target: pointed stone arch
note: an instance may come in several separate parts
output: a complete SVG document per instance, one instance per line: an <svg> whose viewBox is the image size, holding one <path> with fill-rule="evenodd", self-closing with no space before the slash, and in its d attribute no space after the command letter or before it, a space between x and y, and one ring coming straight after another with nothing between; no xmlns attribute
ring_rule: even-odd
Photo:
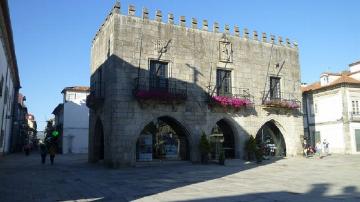
<svg viewBox="0 0 360 202"><path fill-rule="evenodd" d="M213 139L216 136L222 136L219 139L223 141L220 144L221 146L224 150L226 158L238 158L240 157L239 146L240 148L239 141L240 139L239 134L237 129L238 127L238 123L234 120L232 118L226 117L220 117L215 120L215 121L211 123L210 128L211 128L209 132L211 141L218 141ZM217 154L211 154L214 158Z"/></svg>
<svg viewBox="0 0 360 202"><path fill-rule="evenodd" d="M140 153L139 149L143 148L144 149L148 145L148 147L147 150L152 149L152 158L158 158L159 154L153 155L157 148L154 149L154 147L159 145L154 145L156 141L153 140L160 137L157 130L160 124L166 124L170 128L168 132L169 132L169 138L165 141L173 141L174 145L166 145L168 149L172 149L175 145L178 146L178 152L177 154L179 158L176 160L190 160L191 144L191 137L189 132L187 128L177 119L171 116L167 115L163 115L156 118L148 119L143 123L142 123L137 132L134 144L136 145L135 149L135 153L136 161L138 161ZM152 144L151 146L147 143L151 140Z"/></svg>
<svg viewBox="0 0 360 202"><path fill-rule="evenodd" d="M285 131L281 124L273 119L270 119L263 123L259 129L256 134L256 142L257 142L259 146L261 146L265 147L266 155L279 156L286 156L287 154L287 147L285 137Z"/></svg>

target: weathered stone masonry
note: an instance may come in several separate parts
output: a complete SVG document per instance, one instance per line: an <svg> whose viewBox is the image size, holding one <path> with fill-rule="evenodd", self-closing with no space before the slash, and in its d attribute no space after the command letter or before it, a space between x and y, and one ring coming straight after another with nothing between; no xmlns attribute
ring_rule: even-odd
<svg viewBox="0 0 360 202"><path fill-rule="evenodd" d="M107 165L114 167L133 165L136 161L135 154L136 142L142 130L149 122L160 117L170 117L179 123L185 128L190 147L190 161L199 161L198 142L202 131L209 135L216 122L223 119L228 122L235 135L235 156L239 158L243 157L244 143L250 135L255 136L259 130L266 122L271 121L278 127L284 137L286 145L286 153L291 156L298 154L301 150L301 139L303 135L303 126L302 117L298 110L287 110L263 106L264 91L269 91L269 78L274 75L280 78L281 93L291 95L294 99L301 100L299 59L297 44L291 43L289 39L283 41L282 37L268 36L264 32L260 35L255 31L251 35L246 28L241 34L239 29L236 25L231 35L229 26L225 25L224 33L219 30L219 26L216 22L211 30L205 19L201 28L196 19L192 18L190 27L186 27L186 18L181 15L179 24L175 24L173 15L169 13L167 22L163 22L163 17L161 11L157 11L154 20L150 19L148 9L143 9L141 17L135 16L135 7L129 6L127 15L120 14L120 4L117 3L114 7L97 33L92 43L91 56L91 87L94 100L90 114L89 161L94 162L99 159L99 141L96 125L102 124L104 139L104 160ZM176 81L187 82L187 98L185 102L178 103L148 102L139 102L134 98L133 93L137 78L146 78L149 74L150 60L164 61L168 63L168 77ZM231 87L247 88L253 97L254 104L252 108L244 108L238 111L229 111L208 107L208 86L216 83L216 69L231 70Z"/></svg>

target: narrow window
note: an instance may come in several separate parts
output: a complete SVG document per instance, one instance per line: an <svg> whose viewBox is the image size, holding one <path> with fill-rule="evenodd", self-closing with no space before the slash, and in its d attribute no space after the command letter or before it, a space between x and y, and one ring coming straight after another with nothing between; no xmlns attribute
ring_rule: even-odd
<svg viewBox="0 0 360 202"><path fill-rule="evenodd" d="M352 114L355 114L355 110L356 112L355 107L355 101L352 101Z"/></svg>
<svg viewBox="0 0 360 202"><path fill-rule="evenodd" d="M281 98L280 83L280 78L278 77L270 77L270 99L279 99Z"/></svg>
<svg viewBox="0 0 360 202"><path fill-rule="evenodd" d="M168 88L168 63L166 62L152 60L151 62L150 60L150 72L149 85L151 89L162 89L164 90Z"/></svg>
<svg viewBox="0 0 360 202"><path fill-rule="evenodd" d="M232 92L231 79L231 72L232 71L228 70L217 69L217 79L216 81L217 95L226 96L231 96Z"/></svg>

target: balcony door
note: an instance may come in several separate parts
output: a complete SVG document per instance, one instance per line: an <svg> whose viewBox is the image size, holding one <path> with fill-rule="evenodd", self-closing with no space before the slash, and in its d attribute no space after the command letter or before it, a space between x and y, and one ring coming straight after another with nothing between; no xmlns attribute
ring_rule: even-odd
<svg viewBox="0 0 360 202"><path fill-rule="evenodd" d="M271 100L275 99L279 99L281 98L280 83L280 78L278 77L270 77L270 98Z"/></svg>
<svg viewBox="0 0 360 202"><path fill-rule="evenodd" d="M149 82L150 89L163 90L167 90L168 86L168 63L166 62L158 61L152 60L154 61L150 61L150 75Z"/></svg>
<svg viewBox="0 0 360 202"><path fill-rule="evenodd" d="M232 71L228 70L217 69L217 71L216 78L217 76L216 85L217 95L222 96L231 96L232 92L231 91L231 72Z"/></svg>

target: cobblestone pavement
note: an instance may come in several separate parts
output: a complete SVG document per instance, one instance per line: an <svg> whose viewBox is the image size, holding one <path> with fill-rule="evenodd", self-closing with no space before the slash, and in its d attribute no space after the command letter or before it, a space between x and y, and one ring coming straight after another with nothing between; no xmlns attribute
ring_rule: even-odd
<svg viewBox="0 0 360 202"><path fill-rule="evenodd" d="M227 166L220 166L215 164L201 165L188 162L181 162L165 163L142 167L115 169L104 168L101 164L88 164L86 155L58 155L55 160L55 165L51 166L48 162L44 165L40 165L40 155L33 153L28 157L18 154L11 154L0 159L0 202L27 201L129 201L133 200L144 201L192 201L196 202L209 201L340 201L360 201L360 155L333 155L320 159L291 158L267 161L261 164L249 163L239 160L227 161Z"/></svg>

